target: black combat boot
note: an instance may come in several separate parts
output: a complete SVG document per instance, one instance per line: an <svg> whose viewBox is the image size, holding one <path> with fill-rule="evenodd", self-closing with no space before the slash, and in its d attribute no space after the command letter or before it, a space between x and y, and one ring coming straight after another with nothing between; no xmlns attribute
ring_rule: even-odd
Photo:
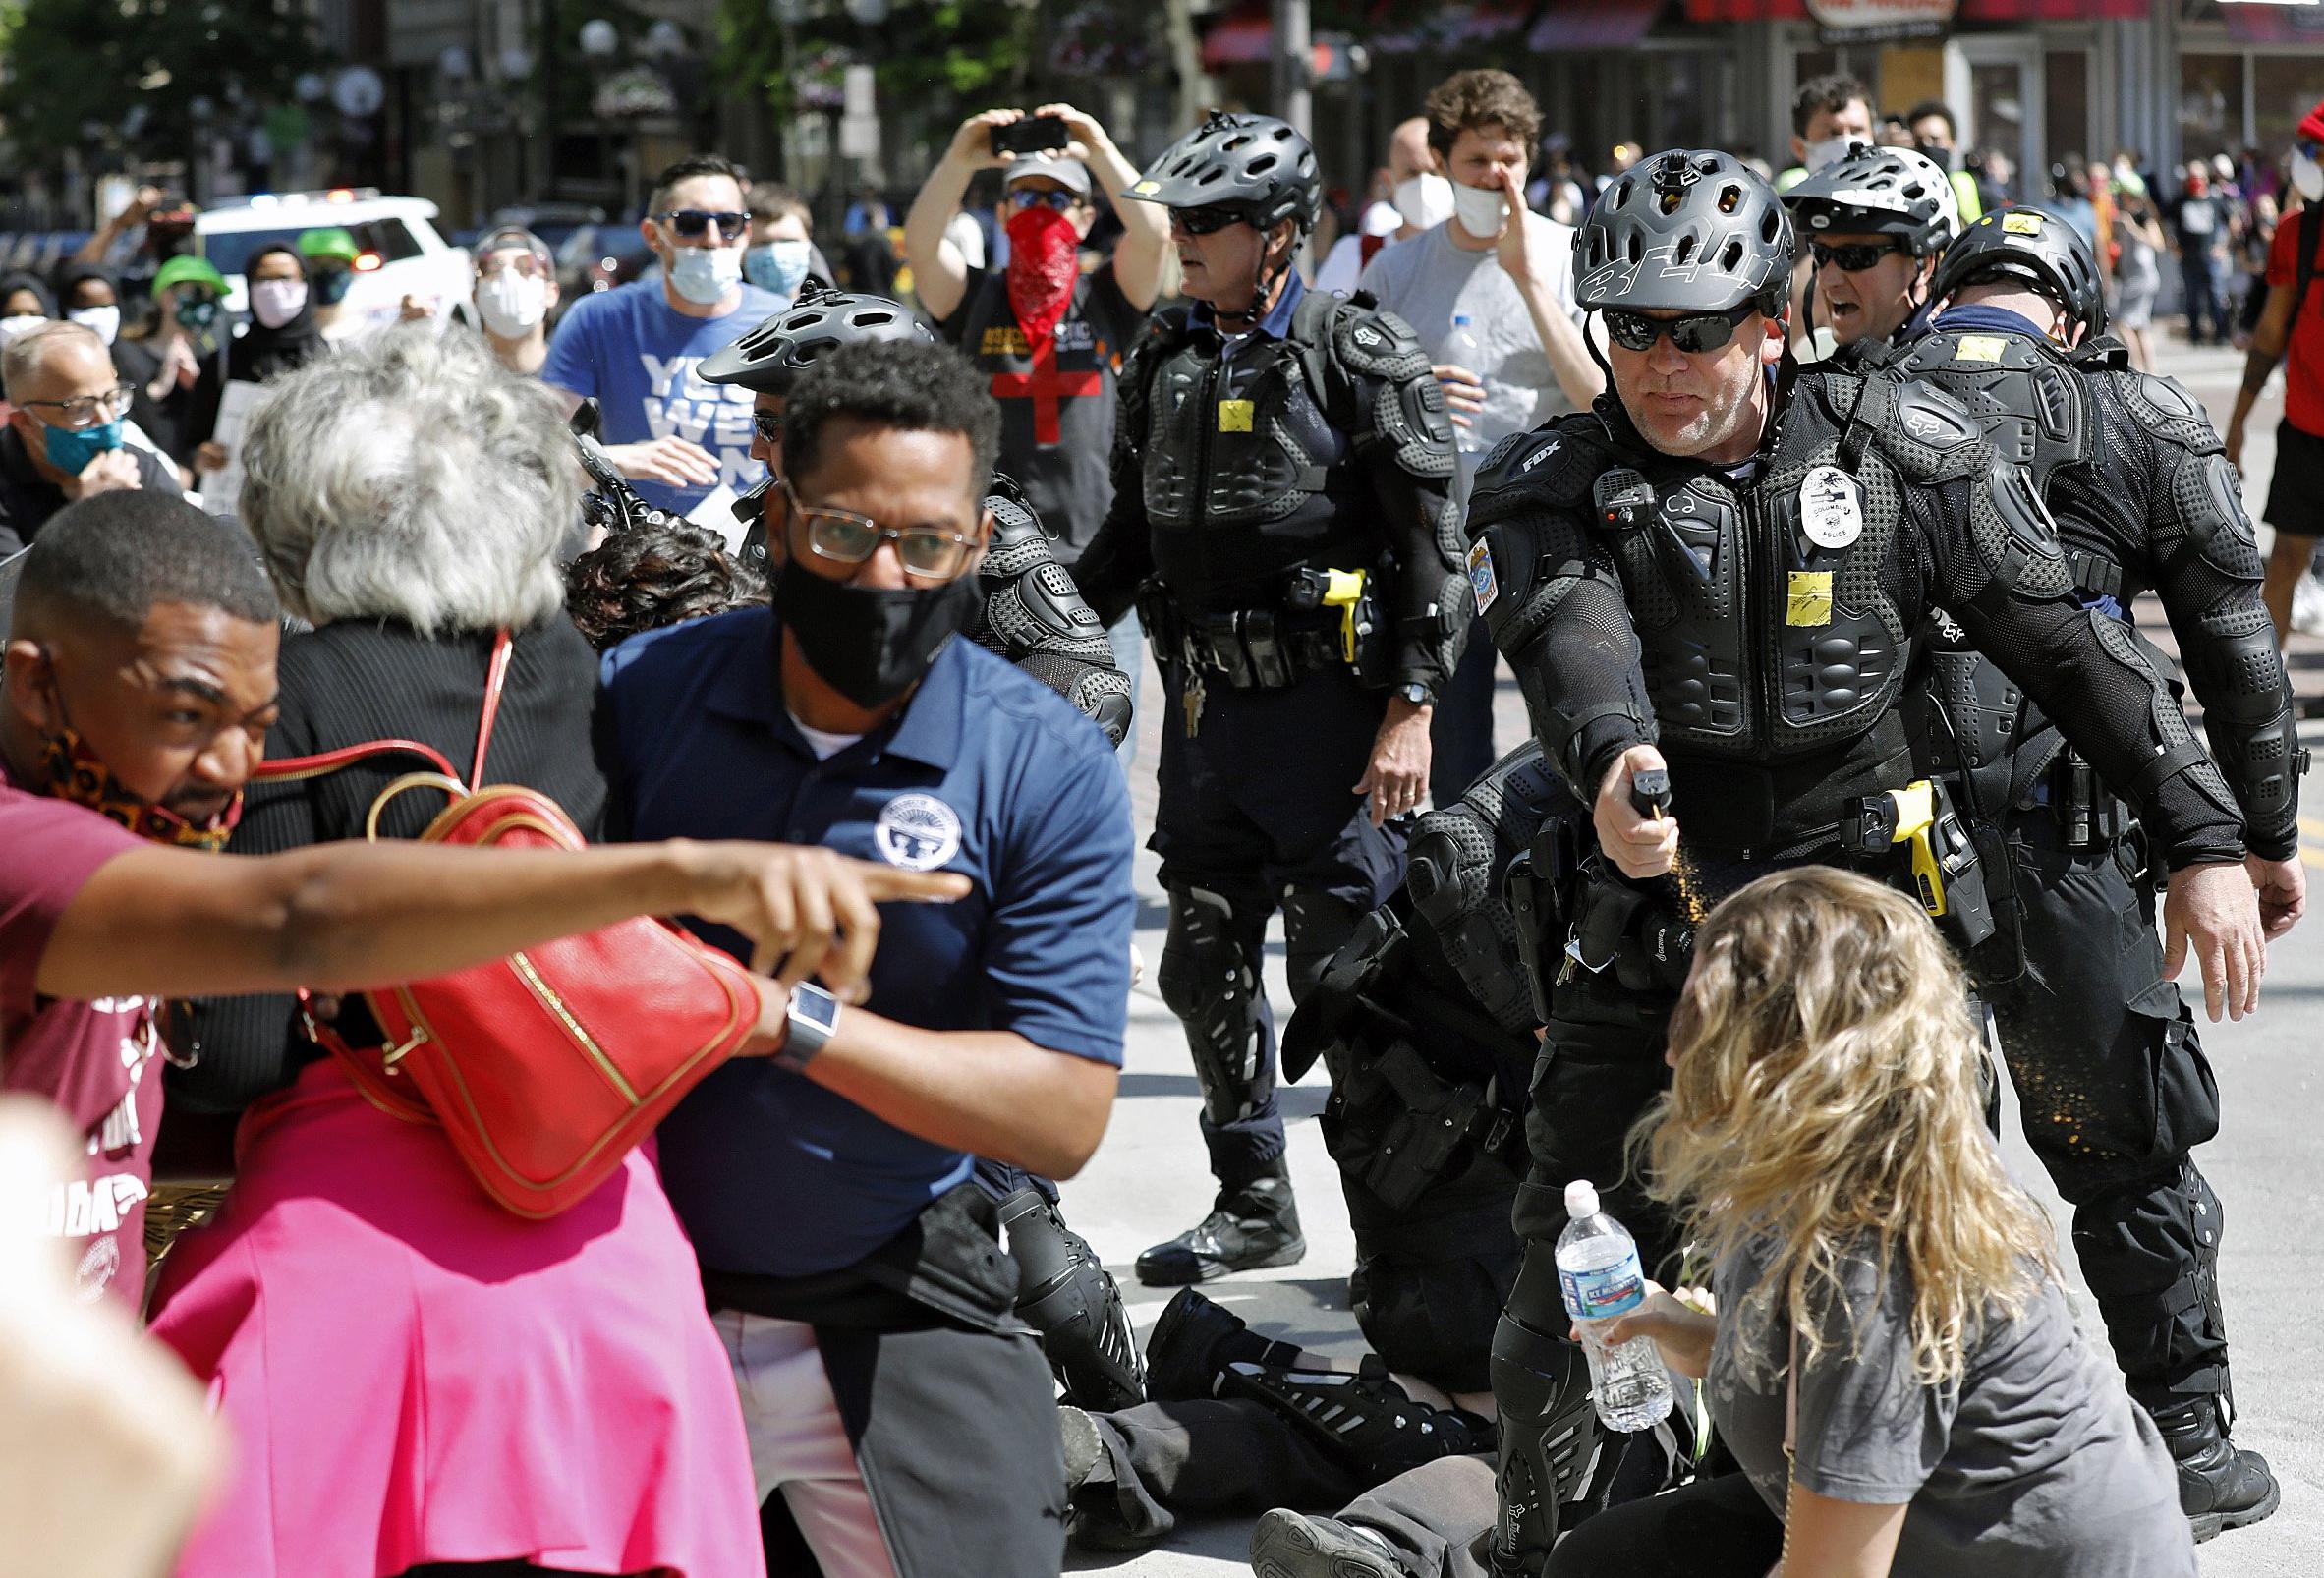
<svg viewBox="0 0 2324 1578"><path fill-rule="evenodd" d="M1260 1175L1244 1185L1220 1190L1211 1212L1197 1226L1141 1254L1135 1268L1140 1281L1150 1286L1173 1286L1207 1281L1238 1271L1295 1264L1304 1258L1305 1247L1285 1160L1278 1157Z"/></svg>
<svg viewBox="0 0 2324 1578"><path fill-rule="evenodd" d="M2223 1532L2261 1521L2278 1509L2281 1493L2276 1480L2260 1453L2236 1447L2226 1433L2219 1398L2203 1396L2151 1413L2177 1466L2180 1500L2198 1544Z"/></svg>
<svg viewBox="0 0 2324 1578"><path fill-rule="evenodd" d="M1302 1357L1296 1345L1271 1340L1252 1331L1241 1318L1190 1287L1184 1287L1167 1303L1148 1336L1145 1355L1148 1398L1155 1401L1182 1401L1214 1397L1227 1367L1236 1361L1289 1367Z"/></svg>

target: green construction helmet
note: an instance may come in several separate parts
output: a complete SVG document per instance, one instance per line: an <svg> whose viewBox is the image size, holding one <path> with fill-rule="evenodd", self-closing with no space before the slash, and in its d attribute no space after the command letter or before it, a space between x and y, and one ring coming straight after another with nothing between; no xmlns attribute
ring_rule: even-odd
<svg viewBox="0 0 2324 1578"><path fill-rule="evenodd" d="M303 257L313 260L337 260L352 266L361 255L361 250L350 232L339 226L304 231L296 245Z"/></svg>
<svg viewBox="0 0 2324 1578"><path fill-rule="evenodd" d="M204 258L188 254L171 257L161 264L154 277L152 289L156 295L172 286L190 282L203 285L223 296L228 290L227 282L222 274Z"/></svg>

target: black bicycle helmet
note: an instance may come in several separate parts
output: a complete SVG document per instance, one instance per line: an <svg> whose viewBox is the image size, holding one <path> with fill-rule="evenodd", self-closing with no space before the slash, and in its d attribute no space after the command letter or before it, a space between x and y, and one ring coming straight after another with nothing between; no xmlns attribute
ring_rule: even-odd
<svg viewBox="0 0 2324 1578"><path fill-rule="evenodd" d="M1947 248L1932 281L1932 296L1942 300L1968 286L1999 277L2025 282L2058 303L2092 337L2104 332L2106 321L2104 292L2090 244L2070 222L2037 208L2020 206L1986 214Z"/></svg>
<svg viewBox="0 0 2324 1578"><path fill-rule="evenodd" d="M1904 242L1915 259L1941 253L1960 230L1957 199L1947 174L1918 150L1888 147L1858 147L1820 171L1808 175L1781 197L1799 232L1810 237L1825 232L1889 236Z"/></svg>
<svg viewBox="0 0 2324 1578"><path fill-rule="evenodd" d="M889 341L935 341L935 336L910 310L894 301L868 295L805 289L793 304L704 360L697 370L706 382L738 384L759 392L786 395L798 376L828 353L844 345Z"/></svg>
<svg viewBox="0 0 2324 1578"><path fill-rule="evenodd" d="M1241 210L1250 224L1265 232L1286 218L1294 220L1301 235L1312 229L1321 213L1322 189L1317 158L1310 141L1288 123L1274 117L1211 111L1203 126L1174 142L1122 197L1174 208L1217 206Z"/></svg>
<svg viewBox="0 0 2324 1578"><path fill-rule="evenodd" d="M1585 309L1724 312L1757 301L1771 314L1783 310L1796 248L1791 223L1769 183L1731 156L1717 150L1677 149L1651 156L1613 181L1575 234L1576 301Z"/></svg>

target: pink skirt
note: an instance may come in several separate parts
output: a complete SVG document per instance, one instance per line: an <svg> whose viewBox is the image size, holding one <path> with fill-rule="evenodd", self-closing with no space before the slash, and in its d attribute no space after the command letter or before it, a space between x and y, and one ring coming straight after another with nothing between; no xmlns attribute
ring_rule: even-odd
<svg viewBox="0 0 2324 1578"><path fill-rule="evenodd" d="M584 1203L546 1221L522 1220L493 1204L471 1179L440 1133L379 1113L327 1058L245 1116L238 1138L239 1180L215 1220L180 1239L166 1268L150 1328L205 1382L233 1437L233 1469L176 1569L181 1578L388 1578L418 1563L526 1559L544 1567L590 1573L759 1578L765 1573L752 1466L731 1371L704 1305L696 1260L661 1187L650 1146Z"/></svg>

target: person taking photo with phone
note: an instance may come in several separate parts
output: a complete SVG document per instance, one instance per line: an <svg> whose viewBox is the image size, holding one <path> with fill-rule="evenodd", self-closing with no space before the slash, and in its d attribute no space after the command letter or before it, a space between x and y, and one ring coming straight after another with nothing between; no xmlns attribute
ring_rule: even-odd
<svg viewBox="0 0 2324 1578"><path fill-rule="evenodd" d="M1029 114L1014 108L988 110L963 122L912 204L905 225L905 248L921 306L987 379L1003 415L999 469L1018 480L1068 569L1095 534L1112 499L1108 461L1115 421L1117 368L1143 318L1161 294L1169 240L1165 214L1154 205L1117 199L1141 175L1095 119L1065 104L1049 104ZM972 268L946 235L973 176L990 167L1002 170L1006 262ZM1121 236L1109 256L1084 272L1080 254L1104 200L1121 222ZM1127 671L1136 663L1135 625L1124 625L1129 650L1116 644L1117 659Z"/></svg>

